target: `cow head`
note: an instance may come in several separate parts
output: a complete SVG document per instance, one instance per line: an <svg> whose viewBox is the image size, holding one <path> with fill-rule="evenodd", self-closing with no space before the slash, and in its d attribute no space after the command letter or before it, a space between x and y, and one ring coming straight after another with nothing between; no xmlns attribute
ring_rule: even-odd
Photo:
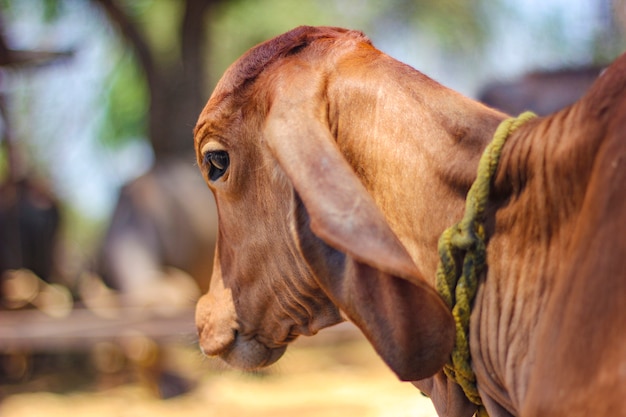
<svg viewBox="0 0 626 417"><path fill-rule="evenodd" d="M360 46L373 49L363 34L332 28L298 28L250 50L227 70L200 116L195 132L195 144L199 166L216 199L219 218L219 233L211 289L198 303L196 318L201 346L205 353L219 356L235 367L253 369L273 363L281 356L289 342L299 335L310 335L347 317L359 327L383 359L402 380L418 380L434 374L448 358L453 343L454 329L449 311L434 290L428 285L335 142L329 126L324 88L333 62L314 61L308 50L332 58Z"/></svg>

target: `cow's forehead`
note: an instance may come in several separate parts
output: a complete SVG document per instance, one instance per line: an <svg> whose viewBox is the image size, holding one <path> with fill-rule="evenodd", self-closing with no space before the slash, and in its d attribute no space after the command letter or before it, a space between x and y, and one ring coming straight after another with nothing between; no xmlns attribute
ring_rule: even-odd
<svg viewBox="0 0 626 417"><path fill-rule="evenodd" d="M207 104L199 117L194 134L194 139L196 151L200 151L204 143L212 136L219 136L219 132L213 130L227 130L229 126L237 116L237 110L245 89L253 83L265 69L281 59L312 44L315 40L324 39L339 40L344 39L371 44L370 40L361 32L332 27L317 27L301 26L260 44L250 49L230 66L219 81Z"/></svg>
<svg viewBox="0 0 626 417"><path fill-rule="evenodd" d="M301 48L308 46L318 39L337 39L348 38L371 44L369 38L361 32L333 27L319 27L301 26L262 43L250 49L232 64L226 71L216 87L214 95L217 98L234 94L254 80L271 64Z"/></svg>
<svg viewBox="0 0 626 417"><path fill-rule="evenodd" d="M353 32L341 28L300 26L290 31L262 43L250 49L229 67L222 79L223 83L220 87L220 93L233 92L251 82L269 65L292 52L295 49L305 47L309 45L314 41L321 38L339 38Z"/></svg>

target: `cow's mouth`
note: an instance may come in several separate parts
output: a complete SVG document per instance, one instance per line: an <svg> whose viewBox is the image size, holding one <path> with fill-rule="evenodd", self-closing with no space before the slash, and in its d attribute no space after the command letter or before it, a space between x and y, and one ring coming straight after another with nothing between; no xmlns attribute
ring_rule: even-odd
<svg viewBox="0 0 626 417"><path fill-rule="evenodd" d="M244 370L254 370L268 366L280 359L286 350L287 344L279 346L270 347L260 341L256 338L250 338L243 336L239 333L235 331L235 336L232 344L226 349L219 353L219 357L231 366Z"/></svg>

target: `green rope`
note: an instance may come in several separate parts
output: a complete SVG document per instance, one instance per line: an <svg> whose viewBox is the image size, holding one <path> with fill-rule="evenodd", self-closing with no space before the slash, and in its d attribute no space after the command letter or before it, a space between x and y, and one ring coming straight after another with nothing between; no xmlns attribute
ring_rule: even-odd
<svg viewBox="0 0 626 417"><path fill-rule="evenodd" d="M468 399L478 406L478 417L488 416L476 387L476 378L472 369L469 346L469 322L472 302L478 288L478 280L485 268L486 260L485 229L484 231L485 209L488 201L491 182L497 167L503 145L510 133L535 116L532 112L525 112L518 117L504 120L498 127L491 142L486 148L480 160L476 179L468 192L464 217L460 222L445 230L439 240L438 248L440 259L436 274L436 284L437 290L451 310L456 325L456 340L451 356L451 363L446 364L444 368L446 375L460 385ZM458 272L457 260L461 261L462 266L460 276Z"/></svg>

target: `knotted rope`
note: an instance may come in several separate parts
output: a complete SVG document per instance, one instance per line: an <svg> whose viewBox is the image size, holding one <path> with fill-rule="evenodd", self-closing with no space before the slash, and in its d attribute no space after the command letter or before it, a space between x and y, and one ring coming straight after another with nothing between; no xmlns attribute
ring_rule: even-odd
<svg viewBox="0 0 626 417"><path fill-rule="evenodd" d="M444 231L439 240L438 248L440 259L436 274L436 289L451 309L456 328L456 340L451 356L451 363L446 364L444 368L446 375L460 385L468 399L478 406L478 417L488 416L476 387L476 378L471 366L471 360L469 346L469 322L472 304L478 285L478 281L486 266L486 250L484 225L485 217L485 209L488 201L491 182L499 161L503 145L510 134L521 125L535 116L532 112L525 112L518 117L504 120L498 127L491 142L486 148L480 159L476 178L467 195L465 213L461 221ZM462 261L460 274L456 261Z"/></svg>

